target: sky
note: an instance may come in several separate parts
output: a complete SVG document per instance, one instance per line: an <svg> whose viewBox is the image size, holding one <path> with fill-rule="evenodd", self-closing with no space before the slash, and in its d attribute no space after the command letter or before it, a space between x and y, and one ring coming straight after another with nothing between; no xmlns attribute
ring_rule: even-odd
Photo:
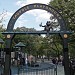
<svg viewBox="0 0 75 75"><path fill-rule="evenodd" d="M42 23L44 26L49 19L51 14L44 10L40 10L36 9L35 10L31 10L26 12L19 17L16 22L14 26L14 28L20 27L24 27L23 26L27 28L35 28L37 30L42 30L43 28L38 25L42 22ZM6 29L8 24L8 23L11 17L17 10L26 5L34 3L40 3L47 4L51 1L49 0L1 0L0 3L0 15L3 11L4 13L4 14L0 16L4 16L4 19L3 24L5 25L3 25Z"/></svg>

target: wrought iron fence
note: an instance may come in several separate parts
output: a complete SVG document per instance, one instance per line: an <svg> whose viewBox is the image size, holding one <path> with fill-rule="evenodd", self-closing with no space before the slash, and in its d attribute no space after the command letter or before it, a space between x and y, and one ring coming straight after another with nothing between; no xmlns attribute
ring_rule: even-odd
<svg viewBox="0 0 75 75"><path fill-rule="evenodd" d="M41 63L40 67L32 67L20 66L17 67L17 71L16 75L58 75L56 73L56 69L55 65L46 63L43 64ZM11 75L14 75L16 74L13 74L13 71Z"/></svg>
<svg viewBox="0 0 75 75"><path fill-rule="evenodd" d="M20 69L18 75L55 75L55 70L50 68L46 68L48 69Z"/></svg>

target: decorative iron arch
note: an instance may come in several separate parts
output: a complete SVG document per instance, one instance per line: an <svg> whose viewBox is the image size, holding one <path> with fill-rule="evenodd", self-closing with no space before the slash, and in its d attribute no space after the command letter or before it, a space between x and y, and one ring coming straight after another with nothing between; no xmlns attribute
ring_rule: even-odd
<svg viewBox="0 0 75 75"><path fill-rule="evenodd" d="M59 12L51 6L43 4L37 3L33 3L35 4L31 4L24 6L15 12L9 21L7 28L7 31L13 31L14 26L17 19L24 13L30 10L35 9L40 9L45 10L49 12L55 16L57 18L58 22L60 25L61 30L65 31L66 29L66 24L63 18Z"/></svg>
<svg viewBox="0 0 75 75"><path fill-rule="evenodd" d="M70 75L70 73L68 72L70 72L69 68L69 64L68 51L68 36L69 35L65 34L66 30L66 24L63 18L59 12L57 10L50 6L43 4L37 3L33 3L35 4L30 4L23 7L16 11L13 15L9 21L7 28L6 32L7 30L7 33L5 33L6 35L5 34L6 38L6 56L5 60L4 73L3 75L10 75L11 73L11 69L10 64L11 60L10 62L11 56L11 49L12 39L13 39L15 34L13 32L13 29L16 21L19 17L20 16L27 11L34 9L42 9L47 11L51 13L55 16L58 21L58 22L60 25L61 32L62 31L64 31L64 33L57 33L61 35L63 42L63 51L64 61L64 65L65 75ZM10 33L11 31L12 33Z"/></svg>

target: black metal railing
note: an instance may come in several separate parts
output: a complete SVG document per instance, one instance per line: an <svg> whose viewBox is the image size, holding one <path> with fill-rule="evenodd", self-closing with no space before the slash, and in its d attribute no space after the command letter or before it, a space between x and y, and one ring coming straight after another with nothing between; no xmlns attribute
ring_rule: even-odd
<svg viewBox="0 0 75 75"><path fill-rule="evenodd" d="M56 75L56 70L57 72L55 65L46 63L40 63L42 64L38 67L33 67L21 66L21 65L17 67L16 68L17 71L16 72L17 75ZM14 69L12 69L12 74L10 75L14 75Z"/></svg>

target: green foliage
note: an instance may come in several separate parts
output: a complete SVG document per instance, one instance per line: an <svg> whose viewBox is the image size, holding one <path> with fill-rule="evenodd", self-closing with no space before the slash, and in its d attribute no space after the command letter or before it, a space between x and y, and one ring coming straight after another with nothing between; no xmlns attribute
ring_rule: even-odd
<svg viewBox="0 0 75 75"><path fill-rule="evenodd" d="M18 43L18 42L23 42L25 44L24 52L28 53L28 54L31 54L34 55L36 57L39 55L40 57L42 56L45 55L45 56L50 57L50 56L58 56L58 51L61 52L61 45L60 44L61 42L60 39L57 37L54 38L54 36L51 35L50 37L43 37L38 35L16 35L13 41L13 47L16 43ZM30 31L34 31L35 29L33 29L31 30L31 29L26 29L25 27L17 28L17 29L15 29L15 31L22 32L22 31L24 32L24 31L27 31L28 30L29 31L30 30ZM59 39L58 41L60 42L57 42L57 39ZM54 40L54 39L56 39ZM54 40L54 41L53 41ZM56 40L56 41L55 41Z"/></svg>
<svg viewBox="0 0 75 75"><path fill-rule="evenodd" d="M50 2L49 5L53 6L55 9L59 11L59 12L63 17L66 22L66 25L67 29L74 32L74 34L70 35L69 38L69 48L70 56L74 57L73 56L75 55L75 49L74 51L75 47L74 45L75 43L75 0L54 0ZM58 38L57 40L59 40Z"/></svg>
<svg viewBox="0 0 75 75"><path fill-rule="evenodd" d="M59 12L64 18L66 22L67 28L70 30L74 31L75 29L74 30L75 24L75 1L73 0L68 1L66 2L63 0L52 0L54 1L50 2L51 7L52 6L59 11Z"/></svg>

